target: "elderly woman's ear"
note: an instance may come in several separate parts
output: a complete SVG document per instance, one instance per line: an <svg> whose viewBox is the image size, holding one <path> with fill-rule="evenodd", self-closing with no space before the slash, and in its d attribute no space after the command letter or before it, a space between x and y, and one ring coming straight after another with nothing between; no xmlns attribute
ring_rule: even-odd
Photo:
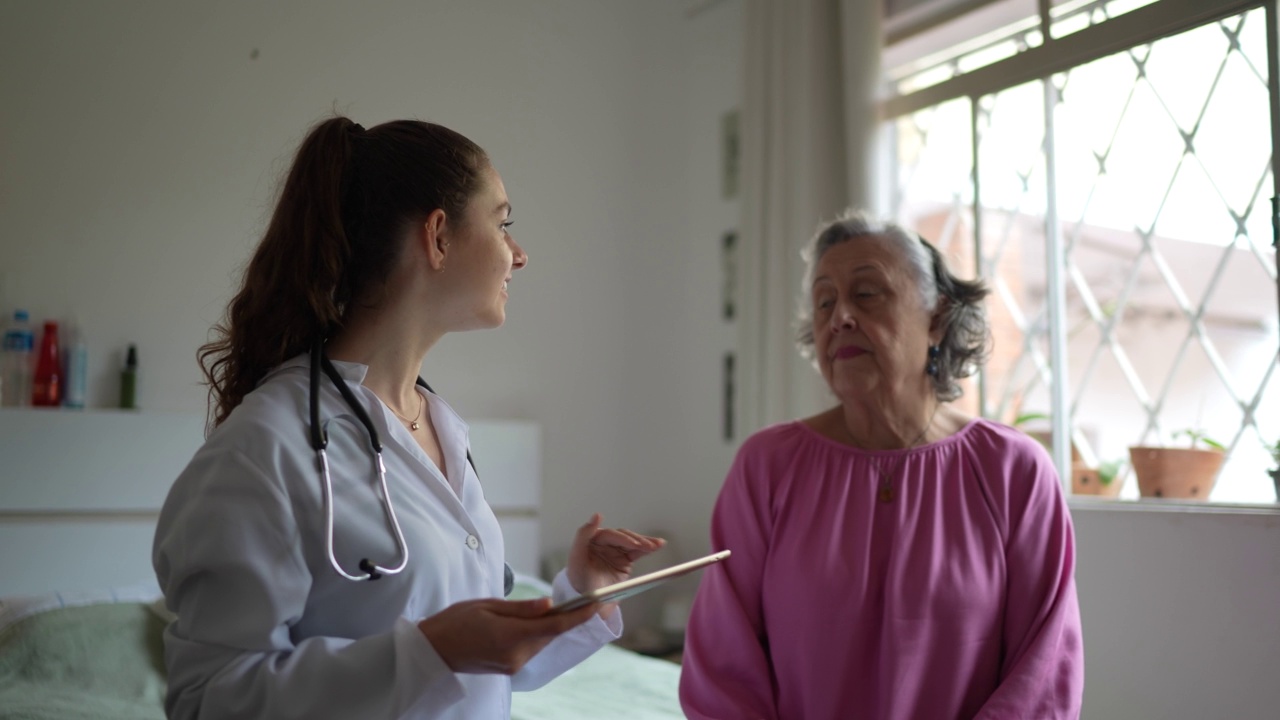
<svg viewBox="0 0 1280 720"><path fill-rule="evenodd" d="M946 329L944 323L947 315L951 309L952 301L947 297L940 294L930 319L929 332L929 336L931 344L936 345L940 344L944 338Z"/></svg>

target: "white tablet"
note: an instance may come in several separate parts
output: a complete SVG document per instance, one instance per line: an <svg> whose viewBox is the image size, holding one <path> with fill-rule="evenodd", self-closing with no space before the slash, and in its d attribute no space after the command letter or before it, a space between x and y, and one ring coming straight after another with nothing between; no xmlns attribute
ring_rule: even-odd
<svg viewBox="0 0 1280 720"><path fill-rule="evenodd" d="M731 553L728 549L664 569L584 593L551 608L550 612L557 613L570 611L595 602L615 602L648 590L670 580L700 569L729 557Z"/></svg>

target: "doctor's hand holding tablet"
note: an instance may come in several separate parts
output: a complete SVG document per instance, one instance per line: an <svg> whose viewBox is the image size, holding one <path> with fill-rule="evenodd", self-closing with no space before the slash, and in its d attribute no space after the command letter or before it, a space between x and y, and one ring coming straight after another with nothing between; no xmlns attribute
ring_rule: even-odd
<svg viewBox="0 0 1280 720"><path fill-rule="evenodd" d="M512 674L556 636L588 620L598 612L603 618L612 615L618 602L729 557L731 551L725 550L634 578L629 577L633 562L665 545L665 540L639 534L629 530L600 528L602 517L598 513L577 531L569 557L567 576L579 596L553 606L550 598L523 601L481 600L459 603L421 622L419 628L455 672Z"/></svg>
<svg viewBox="0 0 1280 720"><path fill-rule="evenodd" d="M598 612L603 618L612 615L617 605L600 603L594 599L576 604L571 611L554 611L550 597L532 600L514 601L487 599L460 602L420 622L419 628L454 672L513 674L557 636L585 622ZM597 513L575 533L569 557L566 577L578 593L590 593L627 579L634 561L662 547L666 541L623 529L601 528L602 517Z"/></svg>

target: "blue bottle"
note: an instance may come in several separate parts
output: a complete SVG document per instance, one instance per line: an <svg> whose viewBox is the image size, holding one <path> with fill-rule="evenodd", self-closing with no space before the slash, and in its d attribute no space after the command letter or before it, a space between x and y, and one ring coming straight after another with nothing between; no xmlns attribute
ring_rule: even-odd
<svg viewBox="0 0 1280 720"><path fill-rule="evenodd" d="M31 405L32 397L34 342L34 334L29 322L27 310L19 309L14 312L12 321L6 329L0 351L0 407L26 407Z"/></svg>

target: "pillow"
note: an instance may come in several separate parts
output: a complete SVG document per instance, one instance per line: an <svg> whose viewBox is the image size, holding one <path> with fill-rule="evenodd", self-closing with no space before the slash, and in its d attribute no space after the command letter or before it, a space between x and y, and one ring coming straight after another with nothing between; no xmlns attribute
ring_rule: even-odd
<svg viewBox="0 0 1280 720"><path fill-rule="evenodd" d="M26 612L25 618L0 629L0 717L9 720L163 720L166 681L162 636L165 624L141 602L123 600L119 591L103 594L78 594L64 599L66 606L50 608L47 596L41 603L6 601L7 617Z"/></svg>
<svg viewBox="0 0 1280 720"><path fill-rule="evenodd" d="M526 600L535 599L552 595L552 588L550 584L536 577L517 572L515 572L512 592L505 599L510 600Z"/></svg>
<svg viewBox="0 0 1280 720"><path fill-rule="evenodd" d="M28 617L47 611L56 609L100 604L137 602L150 604L163 597L158 585L154 580L137 584L89 590L56 592L44 594L0 597L0 630Z"/></svg>

